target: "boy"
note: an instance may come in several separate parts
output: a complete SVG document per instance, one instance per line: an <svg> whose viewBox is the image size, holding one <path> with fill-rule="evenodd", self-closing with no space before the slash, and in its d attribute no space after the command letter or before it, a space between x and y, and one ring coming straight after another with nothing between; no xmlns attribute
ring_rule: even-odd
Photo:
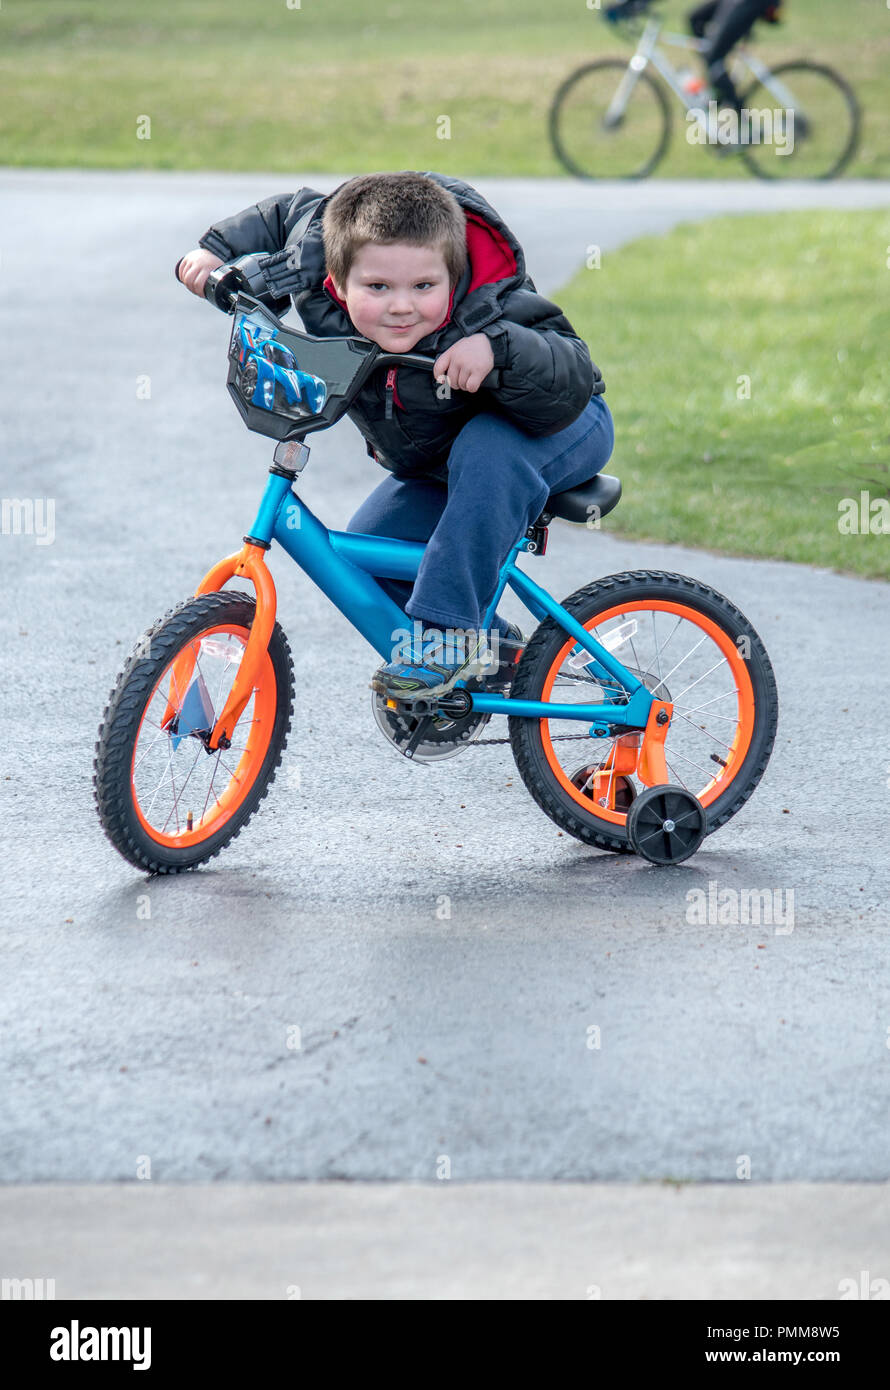
<svg viewBox="0 0 890 1390"><path fill-rule="evenodd" d="M522 633L496 614L491 633L480 628L510 548L540 514L549 494L583 483L606 465L615 439L601 374L559 307L538 294L525 268L523 249L493 208L467 183L435 172L404 171L357 176L326 196L310 189L270 198L212 226L178 267L181 281L199 296L212 268L244 254L258 255L273 309L283 313L289 293L307 331L320 336L362 335L391 352L417 351L436 358L433 372L406 366L372 374L349 412L375 460L390 472L349 522L348 530L428 542L415 582L378 580L414 621L415 638L376 673L371 687L390 698L445 694L460 680L483 680L487 688L504 688L522 648Z"/></svg>

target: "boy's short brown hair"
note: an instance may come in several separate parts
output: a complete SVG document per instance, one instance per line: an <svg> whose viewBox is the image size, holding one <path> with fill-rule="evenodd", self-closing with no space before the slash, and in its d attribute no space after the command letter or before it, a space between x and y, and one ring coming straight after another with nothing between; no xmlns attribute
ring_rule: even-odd
<svg viewBox="0 0 890 1390"><path fill-rule="evenodd" d="M442 252L452 289L460 278L467 264L465 214L456 197L443 186L419 172L403 171L361 175L345 182L326 203L322 220L323 243L327 269L336 283L344 286L357 253L365 243L384 244L403 242L418 246L434 246Z"/></svg>

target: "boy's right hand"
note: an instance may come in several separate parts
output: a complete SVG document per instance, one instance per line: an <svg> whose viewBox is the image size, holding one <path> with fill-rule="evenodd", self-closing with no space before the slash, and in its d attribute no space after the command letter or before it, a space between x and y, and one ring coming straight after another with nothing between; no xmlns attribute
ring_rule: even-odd
<svg viewBox="0 0 890 1390"><path fill-rule="evenodd" d="M185 255L178 265L178 279L195 295L202 297L206 281L211 271L225 262L207 249L198 247Z"/></svg>

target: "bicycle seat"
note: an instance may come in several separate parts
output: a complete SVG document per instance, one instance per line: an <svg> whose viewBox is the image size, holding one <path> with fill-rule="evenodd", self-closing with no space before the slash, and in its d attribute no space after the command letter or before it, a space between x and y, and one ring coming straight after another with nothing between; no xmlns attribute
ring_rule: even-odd
<svg viewBox="0 0 890 1390"><path fill-rule="evenodd" d="M545 527L554 516L575 523L586 524L592 516L599 518L605 515L615 507L620 499L622 490L620 479L612 475L597 473L594 477L575 487L550 495L540 516L535 524Z"/></svg>

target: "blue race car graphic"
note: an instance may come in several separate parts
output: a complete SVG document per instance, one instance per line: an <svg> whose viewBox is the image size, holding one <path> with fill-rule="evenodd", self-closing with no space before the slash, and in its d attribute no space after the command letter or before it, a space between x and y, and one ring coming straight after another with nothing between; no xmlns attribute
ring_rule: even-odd
<svg viewBox="0 0 890 1390"><path fill-rule="evenodd" d="M300 370L293 352L259 325L243 316L239 322L233 345L233 352L239 367L238 388L245 402L274 413L293 415L316 414L323 408L326 398L326 384L321 378Z"/></svg>

